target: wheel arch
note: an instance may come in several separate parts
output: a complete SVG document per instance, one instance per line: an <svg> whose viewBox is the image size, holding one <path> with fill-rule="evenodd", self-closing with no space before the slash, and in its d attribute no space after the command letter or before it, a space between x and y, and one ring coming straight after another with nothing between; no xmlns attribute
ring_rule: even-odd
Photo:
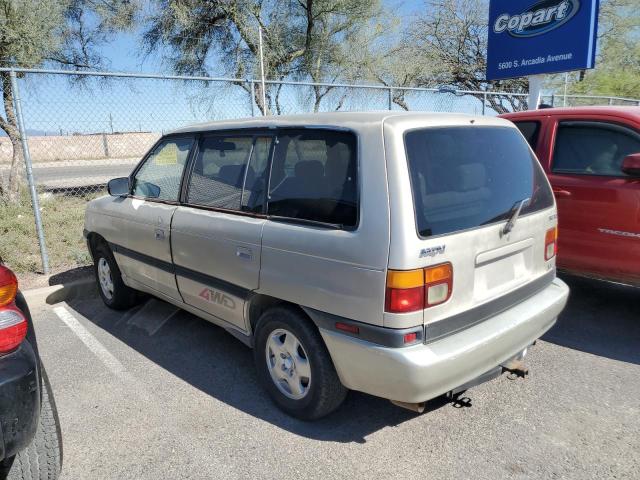
<svg viewBox="0 0 640 480"><path fill-rule="evenodd" d="M308 319L310 324L317 328L318 326L312 315L309 314L309 309L298 304L267 295L261 294L253 294L247 302L247 313L249 320L249 324L251 336L251 346L254 347L255 337L255 333L257 330L260 317L266 311L277 306L286 306L296 310L301 314Z"/></svg>

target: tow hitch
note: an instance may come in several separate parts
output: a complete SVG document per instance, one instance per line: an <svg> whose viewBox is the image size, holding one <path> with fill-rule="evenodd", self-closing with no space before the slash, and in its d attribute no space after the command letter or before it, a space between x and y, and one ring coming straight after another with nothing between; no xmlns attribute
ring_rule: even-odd
<svg viewBox="0 0 640 480"><path fill-rule="evenodd" d="M520 359L514 358L501 365L503 372L508 372L515 375L516 377L525 378L528 374L528 368L526 367L522 358Z"/></svg>

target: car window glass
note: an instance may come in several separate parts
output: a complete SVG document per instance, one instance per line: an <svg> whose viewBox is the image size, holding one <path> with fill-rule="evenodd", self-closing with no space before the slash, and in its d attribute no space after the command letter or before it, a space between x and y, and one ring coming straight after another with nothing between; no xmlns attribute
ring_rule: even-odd
<svg viewBox="0 0 640 480"><path fill-rule="evenodd" d="M250 167L255 173L253 180L246 183L242 196L241 205L242 210L261 213L263 210L267 180L267 170L272 138L270 137L256 137L254 141L253 150L250 162Z"/></svg>
<svg viewBox="0 0 640 480"><path fill-rule="evenodd" d="M520 210L523 215L553 206L553 195L541 167L521 135L514 128L476 126L478 127L434 127L409 131L405 136L405 143L414 201L418 233L424 237L450 233L502 221L508 217L516 203L529 198L529 203Z"/></svg>
<svg viewBox="0 0 640 480"><path fill-rule="evenodd" d="M347 226L355 226L357 222L357 170L356 139L354 135L347 132L325 131L315 131L296 134L279 135L274 151L269 194L268 213L272 215L310 220Z"/></svg>
<svg viewBox="0 0 640 480"><path fill-rule="evenodd" d="M255 139L257 144L254 149L254 138L250 136L216 136L203 138L194 165L190 180L187 197L188 203L234 210L250 210L249 206L259 203L258 195L253 193L258 190L257 185L264 182L265 173L268 157L268 139L261 138Z"/></svg>
<svg viewBox="0 0 640 480"><path fill-rule="evenodd" d="M611 176L625 176L621 169L623 160L627 155L640 152L640 136L632 131L616 125L610 124L590 122L568 122L559 124L557 132L554 152L553 167L554 172Z"/></svg>
<svg viewBox="0 0 640 480"><path fill-rule="evenodd" d="M192 137L167 140L158 145L137 172L133 181L133 195L154 199L170 201L178 201L182 176L193 141Z"/></svg>
<svg viewBox="0 0 640 480"><path fill-rule="evenodd" d="M516 126L520 131L530 145L532 149L536 149L540 127L540 123L536 121L524 121L520 122L514 122Z"/></svg>

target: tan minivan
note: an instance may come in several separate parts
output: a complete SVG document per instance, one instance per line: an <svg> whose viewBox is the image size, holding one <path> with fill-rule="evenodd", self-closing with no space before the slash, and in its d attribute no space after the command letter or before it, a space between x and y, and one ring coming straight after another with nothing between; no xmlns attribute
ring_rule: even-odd
<svg viewBox="0 0 640 480"><path fill-rule="evenodd" d="M141 290L221 326L252 348L259 377L277 405L290 414L305 419L319 418L339 407L349 388L389 399L419 412L427 400L446 393L453 395L507 371L524 375L523 358L529 346L552 326L567 302L568 287L555 276L557 210L547 179L522 135L511 123L501 119L450 114L363 112L270 117L210 123L184 128L163 136L128 177L110 181L109 195L88 203L84 230L93 259L100 293L107 306L126 309L137 301Z"/></svg>

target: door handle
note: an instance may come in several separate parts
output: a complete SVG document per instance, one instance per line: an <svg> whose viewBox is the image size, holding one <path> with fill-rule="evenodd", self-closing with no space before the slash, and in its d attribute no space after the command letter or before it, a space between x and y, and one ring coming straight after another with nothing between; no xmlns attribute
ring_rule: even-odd
<svg viewBox="0 0 640 480"><path fill-rule="evenodd" d="M246 247L237 247L236 254L237 257L247 260L252 260L253 257L251 249Z"/></svg>
<svg viewBox="0 0 640 480"><path fill-rule="evenodd" d="M158 240L164 240L165 238L165 234L164 230L160 229L156 229L155 232L155 239Z"/></svg>
<svg viewBox="0 0 640 480"><path fill-rule="evenodd" d="M572 195L570 191L559 189L553 189L553 192L556 197L569 197Z"/></svg>

